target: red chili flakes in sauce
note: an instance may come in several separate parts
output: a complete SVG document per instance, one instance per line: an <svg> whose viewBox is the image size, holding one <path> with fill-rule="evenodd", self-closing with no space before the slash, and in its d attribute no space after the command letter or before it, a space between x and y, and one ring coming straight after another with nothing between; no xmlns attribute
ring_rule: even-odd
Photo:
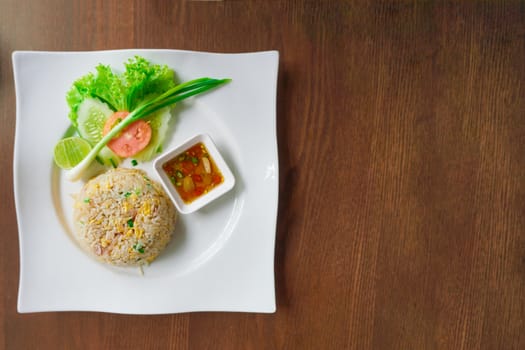
<svg viewBox="0 0 525 350"><path fill-rule="evenodd" d="M163 169L166 173L179 194L185 203L190 203L220 184L225 180L203 143L198 143L164 164Z"/></svg>

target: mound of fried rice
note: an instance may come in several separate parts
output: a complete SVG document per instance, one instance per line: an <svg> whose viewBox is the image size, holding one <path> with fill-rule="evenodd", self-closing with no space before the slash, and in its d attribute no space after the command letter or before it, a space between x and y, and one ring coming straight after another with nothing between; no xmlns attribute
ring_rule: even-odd
<svg viewBox="0 0 525 350"><path fill-rule="evenodd" d="M138 266L150 263L157 257L170 241L173 232L176 219L176 211L173 205L159 184L149 178L144 171L136 169L117 168L97 176L86 183L76 197L74 208L74 215L75 235L82 246L100 260L114 265L125 266Z"/></svg>

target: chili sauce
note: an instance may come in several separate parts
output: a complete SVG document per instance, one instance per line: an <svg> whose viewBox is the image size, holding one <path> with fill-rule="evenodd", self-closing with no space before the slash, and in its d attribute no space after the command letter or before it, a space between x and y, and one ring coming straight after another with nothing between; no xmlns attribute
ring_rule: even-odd
<svg viewBox="0 0 525 350"><path fill-rule="evenodd" d="M186 203L190 203L219 185L224 182L224 177L220 171L203 143L199 142L193 146L167 162L163 165L163 169L166 173L182 199Z"/></svg>

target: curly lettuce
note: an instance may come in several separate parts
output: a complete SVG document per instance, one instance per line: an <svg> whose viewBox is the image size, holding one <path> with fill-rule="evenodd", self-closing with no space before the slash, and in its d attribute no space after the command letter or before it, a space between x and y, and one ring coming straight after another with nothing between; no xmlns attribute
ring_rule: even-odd
<svg viewBox="0 0 525 350"><path fill-rule="evenodd" d="M96 73L90 73L76 80L66 95L66 100L69 107L70 107L69 118L74 126L78 126L77 123L78 116L77 112L80 105L86 98L96 98L107 104L114 111L127 111L131 112L147 101L159 96L175 86L176 86L175 75L174 71L165 65L153 64L144 58L136 55L125 63L125 70L121 75L113 72L110 66L99 64L96 68Z"/></svg>

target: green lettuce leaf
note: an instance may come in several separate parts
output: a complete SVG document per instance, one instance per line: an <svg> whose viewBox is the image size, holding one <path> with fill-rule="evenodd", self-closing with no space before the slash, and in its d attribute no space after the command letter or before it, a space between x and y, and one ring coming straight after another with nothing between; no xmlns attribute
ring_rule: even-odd
<svg viewBox="0 0 525 350"><path fill-rule="evenodd" d="M130 59L125 65L127 70L123 73L127 89L127 107L129 111L133 111L137 107L146 99L154 98L165 92L176 85L174 71L165 65L161 65L151 64L149 61L137 55L134 59Z"/></svg>
<svg viewBox="0 0 525 350"><path fill-rule="evenodd" d="M121 74L114 73L109 66L99 64L96 68L96 73L90 73L76 80L66 95L66 100L70 108L68 117L76 128L78 116L77 113L79 105L88 97L97 98L108 105L113 111L127 111L131 112L143 103L160 95L176 85L175 76L174 71L165 65L161 65L153 64L144 58L136 55L125 63L125 72Z"/></svg>

